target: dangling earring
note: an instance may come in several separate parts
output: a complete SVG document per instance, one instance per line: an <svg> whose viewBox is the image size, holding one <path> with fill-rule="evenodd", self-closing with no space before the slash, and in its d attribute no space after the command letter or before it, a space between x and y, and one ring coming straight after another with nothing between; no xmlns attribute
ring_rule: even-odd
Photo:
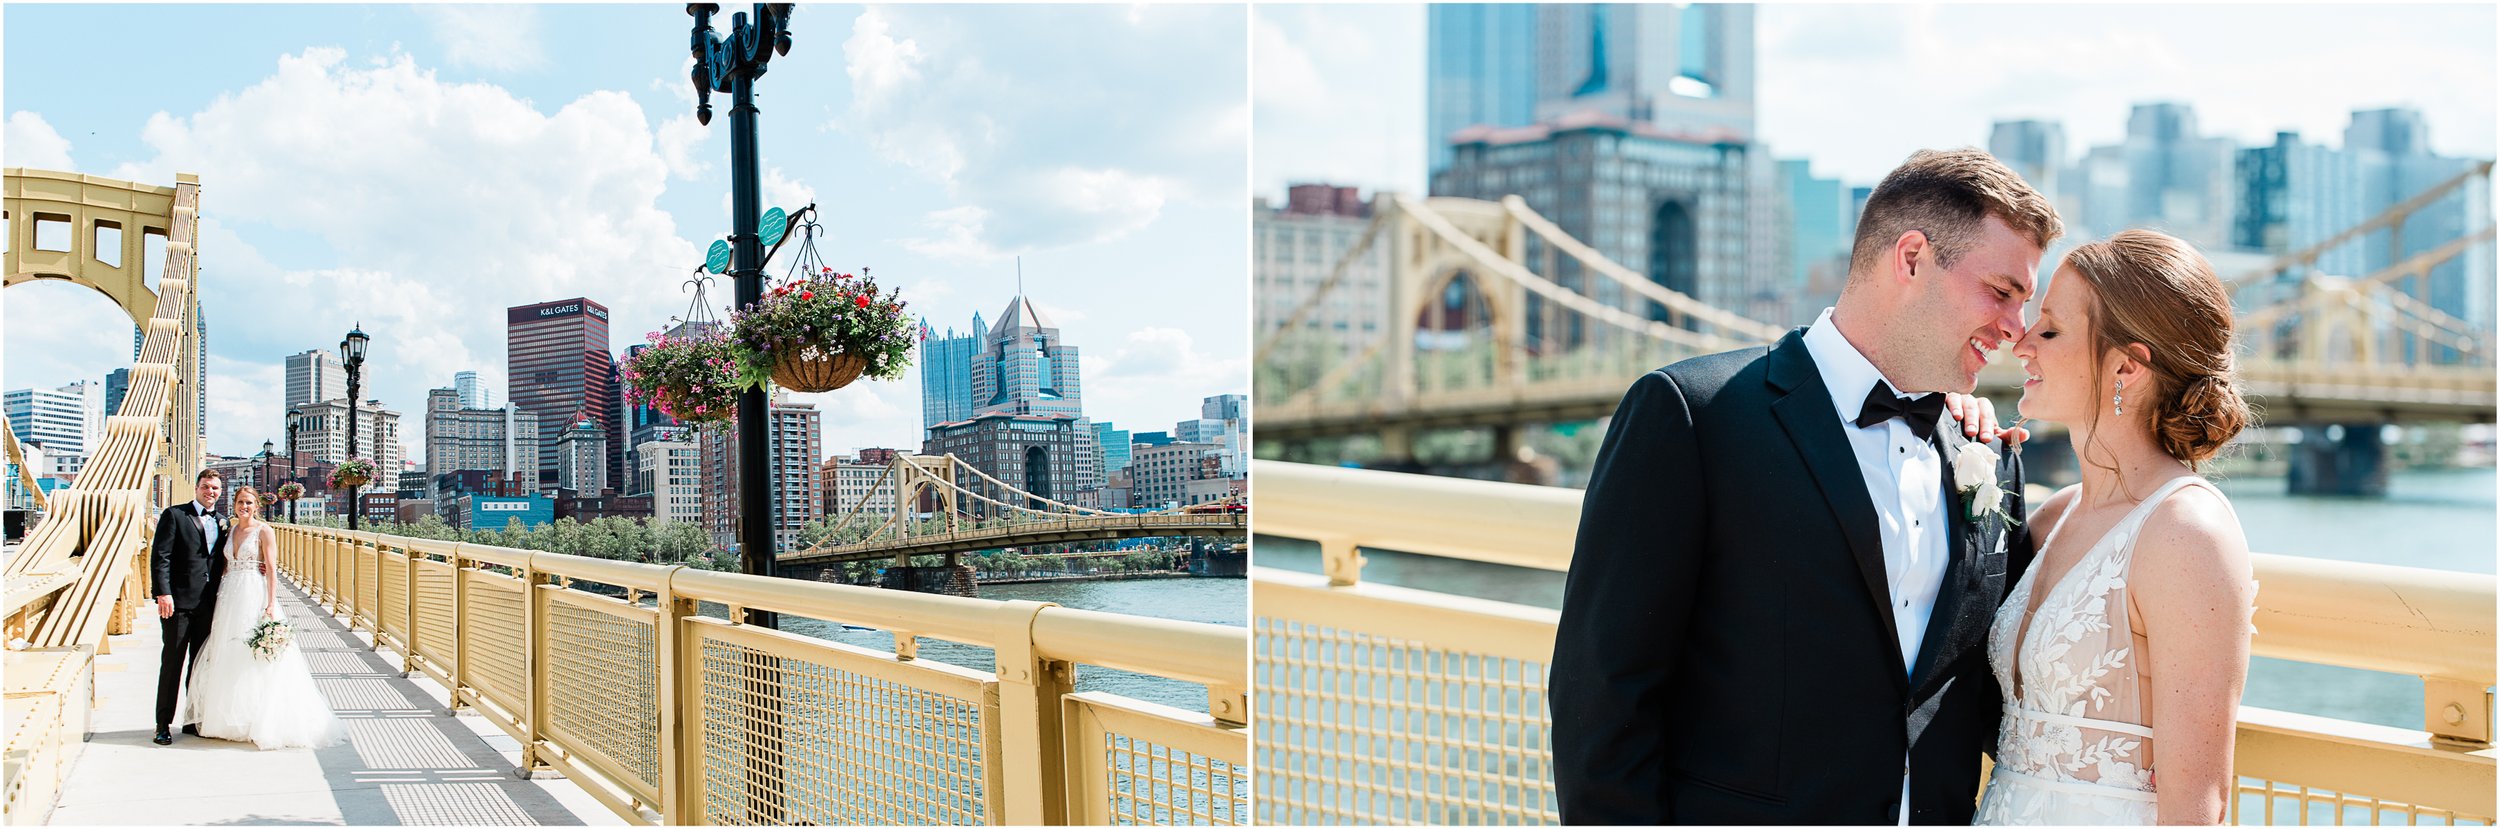
<svg viewBox="0 0 2500 829"><path fill-rule="evenodd" d="M2113 406L2116 414L2123 415L2123 380L2116 382L2116 392L2113 396Z"/></svg>

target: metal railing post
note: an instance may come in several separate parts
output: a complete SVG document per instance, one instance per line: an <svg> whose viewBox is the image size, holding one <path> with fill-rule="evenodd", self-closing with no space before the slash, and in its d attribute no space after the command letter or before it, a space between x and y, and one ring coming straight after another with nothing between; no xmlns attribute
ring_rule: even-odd
<svg viewBox="0 0 2500 829"><path fill-rule="evenodd" d="M1019 600L1007 602L995 611L996 672L999 680L1004 816L991 816L991 822L1018 825L1063 825L1067 824L1063 715L1064 697L1071 692L1076 678L1073 663L1043 659L1033 644L1032 625L1037 614L1054 604Z"/></svg>
<svg viewBox="0 0 2500 829"><path fill-rule="evenodd" d="M685 569L682 565L673 567L662 577L656 597L655 643L659 698L657 702L659 750L658 809L663 824L677 826L693 825L700 810L689 783L700 778L690 748L698 719L690 704L699 704L701 697L689 684L687 627L684 620L693 614L692 602L677 597L673 576Z"/></svg>
<svg viewBox="0 0 2500 829"><path fill-rule="evenodd" d="M469 681L471 662L469 647L471 625L465 620L469 607L468 572L470 568L464 555L466 541L454 544L450 560L452 584L452 596L450 625L453 633L452 654L453 665L448 673L451 681L449 711L454 715L468 705L462 697L463 691L473 687Z"/></svg>
<svg viewBox="0 0 2500 829"><path fill-rule="evenodd" d="M403 648L402 677L414 676L419 670L416 656L418 633L416 605L418 594L419 553L416 549L403 543L404 586L405 592L403 599Z"/></svg>
<svg viewBox="0 0 2500 829"><path fill-rule="evenodd" d="M529 780L538 769L552 767L540 754L553 748L545 737L548 662L546 644L548 590L560 589L545 583L546 577L536 567L537 553L532 553L525 561L522 576L524 623L524 649L523 660L528 696L522 710L523 743L519 776Z"/></svg>

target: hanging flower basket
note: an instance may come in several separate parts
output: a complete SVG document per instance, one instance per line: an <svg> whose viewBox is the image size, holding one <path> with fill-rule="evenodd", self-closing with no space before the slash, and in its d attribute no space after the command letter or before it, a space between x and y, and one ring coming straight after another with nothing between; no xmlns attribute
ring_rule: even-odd
<svg viewBox="0 0 2500 829"><path fill-rule="evenodd" d="M698 426L727 420L735 414L740 380L736 354L726 333L715 327L703 327L678 337L655 331L646 337L652 345L629 357L622 369L628 403L647 403L673 419Z"/></svg>
<svg viewBox="0 0 2500 829"><path fill-rule="evenodd" d="M374 463L370 459L352 458L341 463L333 469L329 477L329 483L332 488L360 487L370 482L375 470Z"/></svg>
<svg viewBox="0 0 2500 829"><path fill-rule="evenodd" d="M750 386L769 381L798 392L832 392L862 377L897 380L908 365L916 329L907 317L898 290L883 291L864 267L858 275L839 273L824 264L813 243L821 227L812 221L798 228L801 243L787 280L731 316L733 345L738 353L742 382Z"/></svg>
<svg viewBox="0 0 2500 829"><path fill-rule="evenodd" d="M283 501L292 501L302 498L304 494L304 487L299 483L290 481L282 484L276 490L276 496Z"/></svg>
<svg viewBox="0 0 2500 829"><path fill-rule="evenodd" d="M813 344L792 352L783 352L775 361L772 374L774 382L782 387L805 392L823 392L841 388L856 380L869 365L866 359L855 354L826 352Z"/></svg>

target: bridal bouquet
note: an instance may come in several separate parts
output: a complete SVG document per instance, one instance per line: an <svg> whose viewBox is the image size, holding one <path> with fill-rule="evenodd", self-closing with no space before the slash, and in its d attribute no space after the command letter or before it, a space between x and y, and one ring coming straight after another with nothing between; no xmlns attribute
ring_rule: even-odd
<svg viewBox="0 0 2500 829"><path fill-rule="evenodd" d="M276 660L293 642L293 631L288 623L280 619L265 619L254 627L249 646L258 659L265 661Z"/></svg>

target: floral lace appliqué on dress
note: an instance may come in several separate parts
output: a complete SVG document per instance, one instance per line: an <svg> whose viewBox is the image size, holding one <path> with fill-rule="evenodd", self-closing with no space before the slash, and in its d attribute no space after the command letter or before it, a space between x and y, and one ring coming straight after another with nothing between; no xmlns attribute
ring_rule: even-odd
<svg viewBox="0 0 2500 829"><path fill-rule="evenodd" d="M1974 822L1993 825L2130 825L2155 823L2157 802L2150 769L2143 762L2154 752L2148 712L2140 693L2138 655L2133 650L2126 582L2135 542L2146 519L2165 498L2188 485L2213 487L2201 478L2188 475L2168 482L2123 517L2048 590L2035 613L2026 619L2041 568L2036 565L2023 575L1993 619L1988 646L1989 662L2005 698L1996 761ZM2056 544L2063 515L2042 549Z"/></svg>

